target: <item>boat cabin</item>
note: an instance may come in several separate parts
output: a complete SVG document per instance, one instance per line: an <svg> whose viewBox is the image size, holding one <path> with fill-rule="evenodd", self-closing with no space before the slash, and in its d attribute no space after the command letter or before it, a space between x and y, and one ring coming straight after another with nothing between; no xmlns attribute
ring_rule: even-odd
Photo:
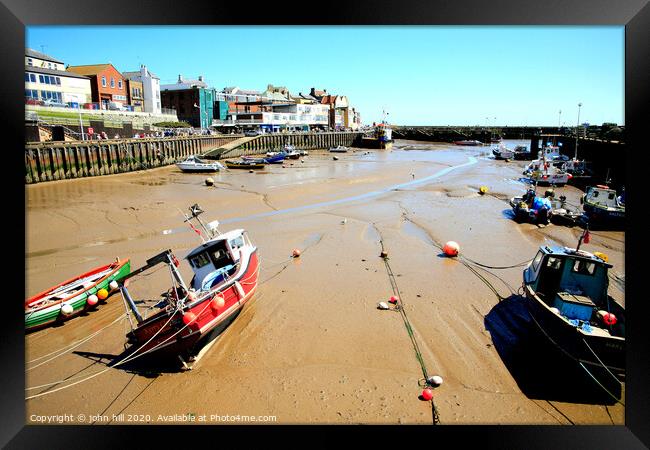
<svg viewBox="0 0 650 450"><path fill-rule="evenodd" d="M610 302L608 292L608 269L613 266L603 259L590 253L562 247L552 248L546 246L541 248L524 272L524 281L549 308L556 308L560 314L569 319L579 320L588 322L594 318L599 310L609 310Z"/></svg>
<svg viewBox="0 0 650 450"><path fill-rule="evenodd" d="M197 291L201 290L206 291L212 289L226 280L237 271L240 258L240 248L252 245L245 231L240 228L218 236L203 244L191 251L186 257L194 273L190 287Z"/></svg>
<svg viewBox="0 0 650 450"><path fill-rule="evenodd" d="M616 191L604 185L598 185L594 187L589 187L583 199L583 202L592 204L602 208L621 208L623 205L619 201Z"/></svg>

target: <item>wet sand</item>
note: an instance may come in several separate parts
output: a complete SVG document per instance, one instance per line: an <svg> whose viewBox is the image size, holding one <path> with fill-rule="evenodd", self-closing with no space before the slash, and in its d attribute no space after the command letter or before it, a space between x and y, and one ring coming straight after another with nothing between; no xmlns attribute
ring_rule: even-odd
<svg viewBox="0 0 650 450"><path fill-rule="evenodd" d="M525 193L525 185L518 181L525 162L496 161L489 156L490 148L462 147L398 140L392 151L362 150L338 155L314 151L307 157L253 173L233 170L215 174L182 174L175 166L127 174L26 186L26 290L27 297L116 257L131 258L133 270L167 247L183 258L200 240L182 221L181 212L196 202L205 210L204 219L221 221L220 231L244 227L260 250L262 268L259 292L190 372L145 373L105 367L124 350L128 320L116 320L126 311L119 294L112 296L94 312L26 336L26 395L48 394L27 400L27 423L36 423L35 415L69 414L74 418L64 423L242 423L241 416L275 416L275 424L336 423L432 424L431 404L418 399L422 371L400 314L376 309L393 294L387 271L379 253L384 245L429 375L441 375L445 382L433 392L441 424L624 424L624 407L607 396L586 375L555 364L560 357L528 336L529 320L516 293L521 284L523 268L477 270L498 294L461 260L442 257L437 243L456 240L464 257L488 266L511 266L531 259L542 243L575 246L582 229L551 225L544 228L512 221L508 198ZM624 276L624 232L597 231L586 249L606 253L620 282L610 282L610 294L623 302ZM154 299L168 287L169 277L163 270L133 282L129 289L139 298ZM554 190L577 206L580 191L569 186ZM96 336L60 356L54 352L98 332ZM289 258L294 247L303 250L300 259ZM221 421L213 416L240 416L240 420ZM213 188L203 184L208 175L216 181ZM190 277L190 268L182 262L182 275ZM488 195L478 195L479 186L488 186Z"/></svg>

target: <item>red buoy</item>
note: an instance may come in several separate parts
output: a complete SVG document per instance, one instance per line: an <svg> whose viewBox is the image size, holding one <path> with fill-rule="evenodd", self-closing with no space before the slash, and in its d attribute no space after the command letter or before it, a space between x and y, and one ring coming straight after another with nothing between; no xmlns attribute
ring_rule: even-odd
<svg viewBox="0 0 650 450"><path fill-rule="evenodd" d="M221 296L217 296L212 300L211 304L211 308L216 311L217 310L222 309L225 304L225 299Z"/></svg>
<svg viewBox="0 0 650 450"><path fill-rule="evenodd" d="M292 255L295 259L295 257L299 257L301 253L299 249L294 249L292 253Z"/></svg>
<svg viewBox="0 0 650 450"><path fill-rule="evenodd" d="M443 250L444 254L451 257L456 256L458 255L459 251L459 246L456 242L452 241L448 241L443 248Z"/></svg>
<svg viewBox="0 0 650 450"><path fill-rule="evenodd" d="M183 314L183 323L186 325L188 325L192 323L196 320L196 316L193 312L189 311Z"/></svg>
<svg viewBox="0 0 650 450"><path fill-rule="evenodd" d="M608 325L614 325L617 323L617 319L615 315L611 313L606 313L603 317L603 322Z"/></svg>
<svg viewBox="0 0 650 450"><path fill-rule="evenodd" d="M390 303L395 304L398 302L399 298L396 296L391 296L389 300Z"/></svg>
<svg viewBox="0 0 650 450"><path fill-rule="evenodd" d="M433 391L429 388L427 388L422 391L422 398L427 401L431 400L433 397Z"/></svg>

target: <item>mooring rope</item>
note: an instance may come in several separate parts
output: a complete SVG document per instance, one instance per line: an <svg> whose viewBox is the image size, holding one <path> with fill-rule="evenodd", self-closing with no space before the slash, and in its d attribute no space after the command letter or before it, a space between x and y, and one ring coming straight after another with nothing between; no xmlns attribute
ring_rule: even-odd
<svg viewBox="0 0 650 450"><path fill-rule="evenodd" d="M403 320L406 329L413 346L417 359L420 365L424 378L425 386L428 382L429 377L423 357L413 331L412 327L404 309L402 297L393 272L388 261L388 256L383 257L386 268L393 293L398 299L399 306L398 309ZM438 411L432 398L430 401L432 409L432 414L433 424L435 425L440 423ZM383 240L379 240L382 248L382 254L385 254L384 249Z"/></svg>
<svg viewBox="0 0 650 450"><path fill-rule="evenodd" d="M26 363L27 365L48 357L58 352L58 354L38 364L33 366L26 369L26 372L36 368L61 356L95 337L103 331L118 322L123 320L126 316L126 314L122 314L122 315L118 317L112 322L88 336L78 341L72 343L67 346L54 351L40 357L34 359Z"/></svg>

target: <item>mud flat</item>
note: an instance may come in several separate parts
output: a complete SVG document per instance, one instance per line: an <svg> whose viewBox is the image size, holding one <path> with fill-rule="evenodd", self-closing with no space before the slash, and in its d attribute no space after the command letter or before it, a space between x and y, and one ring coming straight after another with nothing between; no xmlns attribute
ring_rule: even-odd
<svg viewBox="0 0 650 450"><path fill-rule="evenodd" d="M469 148L411 141L396 141L392 151L358 149L333 160L330 153L313 151L307 157L253 173L232 170L210 175L215 181L213 188L203 184L207 175L183 174L174 167L96 178L45 183L26 187L26 296L117 257L130 258L135 269L153 255L170 247L180 259L201 241L182 221L181 211L198 202L210 220L220 219L222 231L244 227L260 250L262 269L258 294L190 372L107 370L106 364L122 352L129 325L119 293L111 297L94 312L26 336L27 423L37 423L41 416L75 413L70 423L239 423L255 421L288 424L333 423L431 424L431 404L418 399L422 372L400 314L376 309L393 294L386 267L379 254L384 245L428 373L445 379L433 393L441 424L625 424L624 406L608 397L584 375L558 363L559 356L528 336L529 321L516 292L521 285L523 266L479 272L483 279L458 259L443 258L438 245L452 239L460 244L463 257L494 267L517 265L532 258L541 244L576 245L581 228L516 224L509 216L508 198L526 191L519 179L524 162L495 161L488 156L489 148ZM614 266L610 293L622 301L624 294L624 233L601 231L593 233L587 250L605 252ZM161 273L132 283L133 293L151 300L167 289L168 278ZM581 191L569 186L555 189L576 205ZM302 249L301 258L289 258L293 248ZM55 351L82 342L60 356ZM478 195L479 186L488 186L488 195ZM182 263L182 274L187 277L191 271ZM98 331L97 337L80 342Z"/></svg>

